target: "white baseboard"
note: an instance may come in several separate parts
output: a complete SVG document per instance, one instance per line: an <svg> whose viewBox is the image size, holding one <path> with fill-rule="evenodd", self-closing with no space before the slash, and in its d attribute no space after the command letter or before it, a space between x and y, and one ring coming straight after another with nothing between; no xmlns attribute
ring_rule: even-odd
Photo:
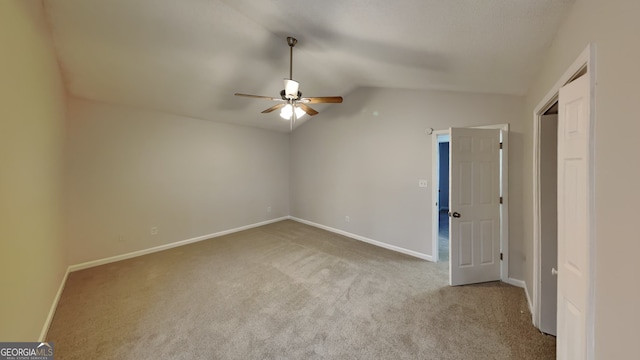
<svg viewBox="0 0 640 360"><path fill-rule="evenodd" d="M526 283L524 281L512 278L508 278L507 282L506 280L505 282L514 286L516 286L524 289L528 306L530 313L533 314L533 310L532 301L527 289Z"/></svg>
<svg viewBox="0 0 640 360"><path fill-rule="evenodd" d="M89 268L114 262L141 256L169 249L197 242L249 229L288 219L290 218L286 216L279 218L273 219L240 227L219 232L200 236L167 244L115 256L86 262L70 266L69 271L71 272Z"/></svg>
<svg viewBox="0 0 640 360"><path fill-rule="evenodd" d="M58 290L51 306L43 327L39 338L39 342L44 342L54 316L56 310L67 280L70 270L68 266L67 268L61 282Z"/></svg>
<svg viewBox="0 0 640 360"><path fill-rule="evenodd" d="M351 238L357 240L361 241L384 248L390 250L408 255L429 261L434 261L431 255L426 254L407 249L368 238L355 234L316 223L306 220L294 217L288 217L292 220L315 227Z"/></svg>
<svg viewBox="0 0 640 360"><path fill-rule="evenodd" d="M508 278L505 282L511 285L526 289L526 286L524 281L512 278Z"/></svg>
<svg viewBox="0 0 640 360"><path fill-rule="evenodd" d="M527 289L526 284L525 284L524 288L527 301L527 302L531 316L532 316L532 323L533 321L533 313L534 315L533 307L533 303Z"/></svg>

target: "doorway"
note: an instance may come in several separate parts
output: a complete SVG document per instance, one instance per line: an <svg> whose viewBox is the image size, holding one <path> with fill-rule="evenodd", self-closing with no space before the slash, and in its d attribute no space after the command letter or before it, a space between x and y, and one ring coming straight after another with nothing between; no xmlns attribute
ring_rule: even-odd
<svg viewBox="0 0 640 360"><path fill-rule="evenodd" d="M444 209L444 204L440 200L440 186L442 177L450 177L449 171L450 154L446 160L440 161L441 153L440 148L442 143L450 143L450 129L433 131L432 146L432 190L433 205L432 218L432 262L450 261L450 240L448 211L449 205L447 201L447 211L439 211ZM522 281L510 279L508 275L508 268L509 222L508 218L509 208L508 185L509 124L490 125L471 127L477 129L499 129L501 146L499 168L499 192L501 196L499 229L500 271L500 280L507 283L521 287L525 286ZM450 192L450 179L446 190ZM442 166L443 161L447 161L446 166ZM451 266L449 266L450 278L451 280Z"/></svg>
<svg viewBox="0 0 640 360"><path fill-rule="evenodd" d="M557 306L557 278L556 273L557 269L558 241L557 233L558 229L558 214L557 210L558 204L557 194L558 180L557 166L558 146L558 102L556 102L540 117L539 128L539 170L538 174L540 215L540 260L541 264L540 289L540 331L550 335L556 336Z"/></svg>
<svg viewBox="0 0 640 360"><path fill-rule="evenodd" d="M450 138L449 134L437 135L438 147L438 169L439 171L437 187L438 191L438 201L437 205L438 211L438 247L439 251L438 255L439 261L444 262L449 261L449 219L448 215L449 207L449 180L450 176L449 169L449 144Z"/></svg>

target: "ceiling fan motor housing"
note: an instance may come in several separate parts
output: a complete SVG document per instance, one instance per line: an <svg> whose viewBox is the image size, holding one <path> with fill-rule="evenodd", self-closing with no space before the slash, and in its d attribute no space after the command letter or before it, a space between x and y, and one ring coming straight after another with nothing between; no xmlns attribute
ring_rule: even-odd
<svg viewBox="0 0 640 360"><path fill-rule="evenodd" d="M301 92L299 90L297 94L287 94L285 90L283 90L285 89L281 90L280 94L283 100L297 100L301 98L302 96Z"/></svg>

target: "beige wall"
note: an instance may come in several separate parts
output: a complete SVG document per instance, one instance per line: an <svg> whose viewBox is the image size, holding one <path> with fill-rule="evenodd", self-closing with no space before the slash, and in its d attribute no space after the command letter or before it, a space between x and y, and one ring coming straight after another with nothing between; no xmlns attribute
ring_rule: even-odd
<svg viewBox="0 0 640 360"><path fill-rule="evenodd" d="M62 234L62 219L61 202L65 109L65 95L57 63L44 22L40 1L1 0L0 6L0 215L0 341L37 341L63 277L66 267Z"/></svg>
<svg viewBox="0 0 640 360"><path fill-rule="evenodd" d="M521 119L523 98L514 96L471 94L464 93L361 88L345 97L344 103L328 109L319 117L304 124L293 133L291 148L291 182L292 216L300 218L388 244L428 255L432 254L431 229L433 202L432 198L431 151L435 137L425 134L425 128L441 129L490 124L511 123L512 129L510 140L512 159L520 159L522 155L521 139L522 133ZM510 161L511 205L511 243L510 252L513 258L510 276L520 279L522 275L522 255L520 219L521 199L519 195L522 169L517 161ZM418 179L428 179L428 188L418 188ZM345 222L345 216L350 216L350 223Z"/></svg>
<svg viewBox="0 0 640 360"><path fill-rule="evenodd" d="M69 103L68 159L66 184L67 194L67 227L69 262L73 264L110 257L244 226L289 215L289 143L288 134L113 106L73 98ZM158 235L150 235L150 227L157 227Z"/></svg>
<svg viewBox="0 0 640 360"><path fill-rule="evenodd" d="M532 289L532 153L532 127L533 109L590 41L597 47L596 62L597 85L596 92L595 159L595 193L596 230L595 261L596 282L595 353L597 359L626 359L638 357L637 340L640 333L640 288L640 262L635 258L640 252L640 233L637 226L640 200L640 168L638 164L640 124L640 112L637 107L640 99L640 72L637 67L640 62L640 20L640 2L623 0L578 0L561 27L546 57L539 75L527 97L524 117L527 121L525 139L526 150L522 159L524 166L525 252L528 260L525 264L525 279L530 293Z"/></svg>

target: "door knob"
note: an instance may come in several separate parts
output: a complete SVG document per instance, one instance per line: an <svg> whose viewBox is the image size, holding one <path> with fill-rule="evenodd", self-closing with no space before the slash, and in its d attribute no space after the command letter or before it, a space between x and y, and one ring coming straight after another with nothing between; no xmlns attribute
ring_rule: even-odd
<svg viewBox="0 0 640 360"><path fill-rule="evenodd" d="M449 212L448 214L450 217L459 218L461 217L461 214L457 212Z"/></svg>
<svg viewBox="0 0 640 360"><path fill-rule="evenodd" d="M552 275L557 276L558 272L557 269L553 268L552 269L551 271Z"/></svg>

